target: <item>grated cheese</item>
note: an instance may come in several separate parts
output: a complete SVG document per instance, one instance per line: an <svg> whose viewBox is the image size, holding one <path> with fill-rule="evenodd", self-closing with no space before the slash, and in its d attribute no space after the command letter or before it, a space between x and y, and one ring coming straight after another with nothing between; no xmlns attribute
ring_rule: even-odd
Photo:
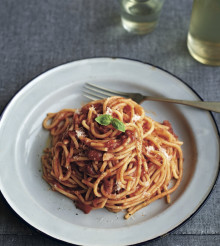
<svg viewBox="0 0 220 246"><path fill-rule="evenodd" d="M75 114L80 114L81 112L81 110L80 109L76 109L75 112Z"/></svg>
<svg viewBox="0 0 220 246"><path fill-rule="evenodd" d="M172 158L173 157L169 156L164 148L160 148L160 150L165 156L168 160L171 160Z"/></svg>
<svg viewBox="0 0 220 246"><path fill-rule="evenodd" d="M108 115L112 115L112 109L108 107L107 106L106 113Z"/></svg>
<svg viewBox="0 0 220 246"><path fill-rule="evenodd" d="M148 198L150 197L150 193L146 191L145 191L142 196Z"/></svg>
<svg viewBox="0 0 220 246"><path fill-rule="evenodd" d="M147 187L150 185L149 181L145 181L147 182L144 182L144 186Z"/></svg>
<svg viewBox="0 0 220 246"><path fill-rule="evenodd" d="M140 115L136 115L136 114L132 117L132 121L135 122L136 122L141 119L141 116Z"/></svg>
<svg viewBox="0 0 220 246"><path fill-rule="evenodd" d="M78 138L83 137L85 137L85 133L83 129L84 128L81 128L75 131Z"/></svg>
<svg viewBox="0 0 220 246"><path fill-rule="evenodd" d="M96 111L95 107L93 106L95 105L90 105L92 106L88 109L90 109L94 111Z"/></svg>
<svg viewBox="0 0 220 246"><path fill-rule="evenodd" d="M154 146L146 146L147 154L151 154L149 153L155 150Z"/></svg>
<svg viewBox="0 0 220 246"><path fill-rule="evenodd" d="M118 183L116 180L116 191L120 191L121 189L121 182L119 181Z"/></svg>

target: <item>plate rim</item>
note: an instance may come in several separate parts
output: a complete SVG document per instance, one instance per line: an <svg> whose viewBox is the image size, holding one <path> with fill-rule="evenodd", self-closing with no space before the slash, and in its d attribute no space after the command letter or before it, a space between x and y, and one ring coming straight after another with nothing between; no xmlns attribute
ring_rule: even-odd
<svg viewBox="0 0 220 246"><path fill-rule="evenodd" d="M96 57L91 57L75 60L69 62L63 63L54 67L50 68L36 76L19 88L9 100L4 107L0 115L0 129L2 124L2 118L7 111L8 108L19 95L26 88L30 86L34 83L38 83L35 80L44 75L57 69L67 65L70 65L76 62L80 62L94 60L105 59L109 59L109 60L113 59L122 60L140 63L140 64L147 65L154 67L172 76L178 80L182 83L201 100L204 101L202 97L198 93L198 92L189 85L183 80L176 75L161 67L148 62L144 62L140 60L124 57L98 56ZM194 215L200 211L200 210L205 204L210 197L213 191L216 189L217 181L220 175L220 156L219 154L218 167L217 174L212 186L210 187L210 191L200 205L196 209L192 214L174 228L163 234L149 240L136 242L134 245L144 242L150 242L158 239L168 235L182 226L190 220ZM41 233L42 233L48 237L61 242L66 242L61 239L50 235L45 232L40 230L36 227L28 222L19 214L12 207L8 201L5 197L0 186L0 191L4 199L14 213L33 229L37 229ZM214 124L213 125L216 131L216 135L218 138L218 142L220 145L220 131L218 127L217 123L212 112L211 111L207 111L211 117Z"/></svg>

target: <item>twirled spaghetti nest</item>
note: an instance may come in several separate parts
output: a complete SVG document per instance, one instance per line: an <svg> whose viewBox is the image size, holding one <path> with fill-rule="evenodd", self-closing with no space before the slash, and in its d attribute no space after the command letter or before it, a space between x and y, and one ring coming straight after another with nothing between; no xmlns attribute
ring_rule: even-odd
<svg viewBox="0 0 220 246"><path fill-rule="evenodd" d="M177 188L181 180L182 174L182 164L183 160L181 147L182 143L173 132L172 128L169 122L165 121L161 124L146 116L143 108L130 99L118 97L112 97L106 99L94 101L87 104L80 109L64 109L56 113L49 113L43 123L44 128L50 131L51 137L51 146L45 149L42 157L43 171L43 178L51 185L52 189L57 191L75 201L77 207L87 213L92 209L102 208L104 207L111 211L116 212L126 209L126 219L140 209L146 206L152 202L162 197L167 197L167 201L170 202L170 194ZM125 124L125 133L116 129L110 124L106 126L101 125L95 121L96 117L104 114L109 114L114 118L118 119ZM177 180L172 187L170 184L170 179Z"/></svg>

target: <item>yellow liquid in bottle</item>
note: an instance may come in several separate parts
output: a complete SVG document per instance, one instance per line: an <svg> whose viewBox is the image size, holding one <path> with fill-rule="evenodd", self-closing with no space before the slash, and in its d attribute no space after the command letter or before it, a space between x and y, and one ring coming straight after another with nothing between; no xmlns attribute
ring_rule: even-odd
<svg viewBox="0 0 220 246"><path fill-rule="evenodd" d="M194 0L190 25L188 36L187 45L190 53L195 59L204 64L212 65L216 65L216 66L220 65L220 0Z"/></svg>

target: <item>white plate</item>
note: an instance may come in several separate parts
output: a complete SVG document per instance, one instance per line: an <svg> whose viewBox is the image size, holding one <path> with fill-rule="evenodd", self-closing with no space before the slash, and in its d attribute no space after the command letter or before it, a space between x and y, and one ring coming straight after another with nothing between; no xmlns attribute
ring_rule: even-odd
<svg viewBox="0 0 220 246"><path fill-rule="evenodd" d="M111 213L104 209L93 211L87 215L75 208L72 201L55 192L51 191L49 187L42 177L40 157L48 136L48 132L42 129L42 122L47 112L55 112L63 108L79 108L87 101L81 94L82 85L86 82L90 82L110 88L122 91L136 91L146 94L193 100L199 100L198 96L187 86L174 76L153 66L139 62L124 59L96 58L73 62L53 69L36 78L23 88L13 99L4 112L0 124L0 187L4 196L12 208L26 221L39 230L55 238L71 243L83 245L124 245L133 244L149 240L165 234L178 226L193 214L201 205L211 191L217 177L219 166L219 139L216 126L210 113L208 112L185 106L153 102L144 102L142 105L150 116L158 121L169 120L172 124L177 135L183 141L184 163L183 179L179 188L171 195L172 205L167 205L163 199L156 201L138 212L129 220L123 220L123 211L117 214Z"/></svg>

